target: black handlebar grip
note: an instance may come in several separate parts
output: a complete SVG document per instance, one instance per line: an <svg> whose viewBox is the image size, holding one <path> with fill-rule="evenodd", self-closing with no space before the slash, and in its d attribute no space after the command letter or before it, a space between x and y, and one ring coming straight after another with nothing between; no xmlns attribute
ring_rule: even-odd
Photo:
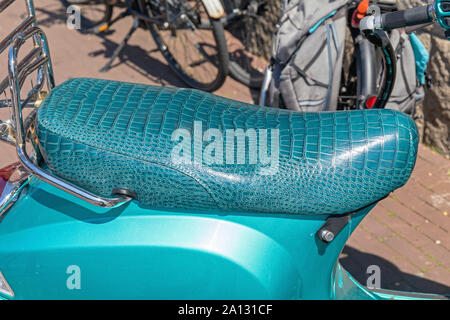
<svg viewBox="0 0 450 320"><path fill-rule="evenodd" d="M382 29L388 31L394 29L403 27L419 25L429 23L433 21L433 20L429 13L428 5L399 11L387 13L381 15L381 25Z"/></svg>

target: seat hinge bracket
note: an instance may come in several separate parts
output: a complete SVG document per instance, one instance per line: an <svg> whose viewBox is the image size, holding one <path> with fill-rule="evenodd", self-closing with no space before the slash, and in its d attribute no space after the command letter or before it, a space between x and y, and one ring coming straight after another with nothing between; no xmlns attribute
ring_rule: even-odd
<svg viewBox="0 0 450 320"><path fill-rule="evenodd" d="M326 221L322 226L317 232L317 235L320 240L326 243L332 242L339 233L347 224L351 218L351 214L346 214L342 215L337 215L328 217Z"/></svg>

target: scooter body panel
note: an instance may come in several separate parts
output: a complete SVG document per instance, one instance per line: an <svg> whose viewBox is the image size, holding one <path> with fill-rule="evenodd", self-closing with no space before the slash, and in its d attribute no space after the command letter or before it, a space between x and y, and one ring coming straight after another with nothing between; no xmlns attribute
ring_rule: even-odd
<svg viewBox="0 0 450 320"><path fill-rule="evenodd" d="M353 215L351 220L330 245L318 240L316 232L325 221L326 216L275 215L265 214L258 215L238 214L227 215L223 213L168 212L141 208L137 201L111 209L99 208L88 204L39 180L34 180L0 223L0 270L14 292L14 299L248 299L330 299L333 295L332 284L335 264L339 254L351 233L370 208L365 209Z"/></svg>
<svg viewBox="0 0 450 320"><path fill-rule="evenodd" d="M388 290L373 288L367 288L359 283L337 262L334 272L333 280L332 299L339 300L448 300L450 296L412 292L407 292L392 290Z"/></svg>

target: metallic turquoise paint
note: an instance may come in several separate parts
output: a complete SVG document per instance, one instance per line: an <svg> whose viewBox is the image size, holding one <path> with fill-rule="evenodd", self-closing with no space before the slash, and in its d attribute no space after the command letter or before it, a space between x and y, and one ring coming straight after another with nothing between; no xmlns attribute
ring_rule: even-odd
<svg viewBox="0 0 450 320"><path fill-rule="evenodd" d="M15 299L251 299L330 299L332 294L330 282L336 260L349 235L369 209L364 210L354 216L350 224L342 230L333 242L327 245L318 240L315 233L324 222L325 216L250 215L246 214L221 215L217 213L205 214L155 211L142 208L135 202L109 210L92 206L41 181L33 180L16 204L6 215L0 225L0 269L15 293ZM69 265L78 265L81 270L81 290L69 290L65 284L69 276L66 272Z"/></svg>
<svg viewBox="0 0 450 320"><path fill-rule="evenodd" d="M144 209L136 202L111 209L104 209L90 205L35 178L22 193L20 198L0 222L0 270L15 293L14 299L326 299L435 299L441 296L409 294L403 292L370 290L358 283L336 261L348 237L369 211L370 207L352 215L352 219L331 244L327 245L316 238L316 232L324 222L325 216L265 215L232 214L222 215L218 213L200 214L193 212L167 212ZM81 290L69 290L67 267L78 265L81 271ZM1 294L0 300L12 298Z"/></svg>
<svg viewBox="0 0 450 320"><path fill-rule="evenodd" d="M450 297L440 295L404 292L389 290L376 289L372 290L360 284L337 262L334 274L332 295L332 299L344 300L419 300L436 300L449 299Z"/></svg>

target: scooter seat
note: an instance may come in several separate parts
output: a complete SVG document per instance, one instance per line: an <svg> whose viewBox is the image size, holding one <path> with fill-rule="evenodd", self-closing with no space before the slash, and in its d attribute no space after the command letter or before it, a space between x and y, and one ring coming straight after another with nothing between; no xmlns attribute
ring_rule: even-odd
<svg viewBox="0 0 450 320"><path fill-rule="evenodd" d="M340 214L352 212L376 202L406 183L415 164L418 140L417 128L409 116L392 110L369 110L311 113L303 113L251 105L195 90L164 87L85 78L78 78L67 81L56 87L47 95L37 111L36 128L40 149L49 170L54 174L99 195L110 196L116 188L132 190L141 206L155 209L212 212L303 214Z"/></svg>

